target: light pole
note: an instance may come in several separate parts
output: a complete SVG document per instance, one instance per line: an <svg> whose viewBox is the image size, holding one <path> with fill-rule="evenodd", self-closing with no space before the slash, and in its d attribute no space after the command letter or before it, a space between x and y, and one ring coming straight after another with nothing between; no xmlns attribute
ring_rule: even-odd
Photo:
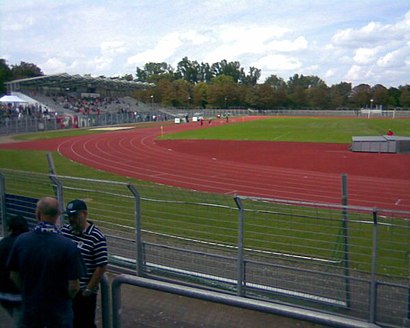
<svg viewBox="0 0 410 328"><path fill-rule="evenodd" d="M370 105L371 103L370 109L373 109L373 104L374 100L372 99L370 99Z"/></svg>
<svg viewBox="0 0 410 328"><path fill-rule="evenodd" d="M151 100L151 109L153 109L154 95L152 95L150 96Z"/></svg>
<svg viewBox="0 0 410 328"><path fill-rule="evenodd" d="M229 97L225 96L225 109L227 109L227 102L228 98Z"/></svg>

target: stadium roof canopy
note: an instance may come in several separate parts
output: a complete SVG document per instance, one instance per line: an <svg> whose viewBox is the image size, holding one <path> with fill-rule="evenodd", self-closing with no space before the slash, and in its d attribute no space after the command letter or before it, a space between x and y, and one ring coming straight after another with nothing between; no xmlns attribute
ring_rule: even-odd
<svg viewBox="0 0 410 328"><path fill-rule="evenodd" d="M42 87L48 87L71 88L81 86L112 89L145 89L155 86L151 83L134 81L129 81L116 78L96 77L92 77L89 75L70 75L66 73L61 74L47 75L43 76L21 79L4 83L12 90L14 89L12 85Z"/></svg>

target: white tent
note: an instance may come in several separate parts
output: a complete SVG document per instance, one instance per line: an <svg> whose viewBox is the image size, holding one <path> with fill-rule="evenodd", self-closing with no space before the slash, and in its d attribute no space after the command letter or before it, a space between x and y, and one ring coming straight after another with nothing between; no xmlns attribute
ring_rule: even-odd
<svg viewBox="0 0 410 328"><path fill-rule="evenodd" d="M26 103L28 102L22 99L17 96L11 95L6 95L0 98L0 100L1 103Z"/></svg>

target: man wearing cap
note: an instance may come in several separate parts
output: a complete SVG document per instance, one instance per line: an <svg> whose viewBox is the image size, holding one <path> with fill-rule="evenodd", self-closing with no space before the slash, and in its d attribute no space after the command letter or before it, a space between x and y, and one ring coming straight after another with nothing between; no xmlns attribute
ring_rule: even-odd
<svg viewBox="0 0 410 328"><path fill-rule="evenodd" d="M102 232L96 227L94 223L88 220L88 212L86 203L82 200L76 199L68 203L66 209L66 213L68 217L69 223L64 225L61 231L63 235L69 238L76 243L83 257L86 268L86 275L80 279L80 291L73 300L74 320L74 328L80 328L96 327L95 322L95 314L98 289L100 281L106 270L108 260L106 239Z"/></svg>
<svg viewBox="0 0 410 328"><path fill-rule="evenodd" d="M11 272L10 277L22 292L23 306L21 327L50 327L71 328L73 323L72 299L80 288L80 277L84 274L85 268L79 251L72 242L63 236L56 227L60 212L57 199L53 197L44 197L38 201L36 209L37 224L33 231L21 234L15 241L8 259L7 266Z"/></svg>

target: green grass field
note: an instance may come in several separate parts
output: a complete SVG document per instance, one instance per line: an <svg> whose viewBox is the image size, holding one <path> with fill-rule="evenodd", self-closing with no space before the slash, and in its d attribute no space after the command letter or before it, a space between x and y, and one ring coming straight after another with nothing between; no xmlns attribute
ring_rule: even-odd
<svg viewBox="0 0 410 328"><path fill-rule="evenodd" d="M325 118L273 118L257 121L229 124L163 136L168 139L223 139L325 142L350 143L352 135L382 135L390 128L398 135L410 136L410 120ZM276 251L328 258L334 257L338 243L340 224L340 213L307 208L283 206L273 208L268 212L276 214L263 218L250 215L255 218L246 223L246 247ZM169 204L161 205L147 201L142 204L144 214L149 218L143 222L144 228L164 233L216 242L233 244L236 240L235 231L237 212L228 210L229 214L218 209L206 213L202 207L194 205L173 208L169 210ZM57 152L52 152L58 175L127 182L135 184L143 196L155 199L167 200L180 199L193 204L202 202L204 198L209 199L210 195L159 185L153 183L129 179L113 174L94 170L60 156ZM382 225L379 242L380 253L384 254L379 263L381 273L403 276L408 274L408 259L405 255L410 253L410 247L408 243L409 222L403 231ZM4 168L31 172L48 173L46 151L22 151L0 150L0 169ZM356 247L350 251L355 270L370 271L370 254L369 243L372 233L372 226L368 224L357 228L352 227L349 238ZM31 140L101 132L82 130L59 131L18 136L23 140ZM232 196L214 195L213 200L218 204L232 204ZM322 219L318 220L317 215L324 216L325 221L329 216L337 218L323 225ZM295 244L299 240L306 240L309 245ZM133 226L132 213L126 224ZM223 230L234 231L232 235L222 234ZM24 188L34 188L29 182ZM141 128L150 126L145 123ZM164 215L160 221L158 215Z"/></svg>
<svg viewBox="0 0 410 328"><path fill-rule="evenodd" d="M219 125L215 124L210 128L165 135L163 139L206 139L229 140L245 140L278 141L344 143L351 143L353 136L364 136L385 135L389 128L397 135L406 136L410 136L410 119L389 119L337 118L271 118L261 120L245 122L238 124L223 124Z"/></svg>

